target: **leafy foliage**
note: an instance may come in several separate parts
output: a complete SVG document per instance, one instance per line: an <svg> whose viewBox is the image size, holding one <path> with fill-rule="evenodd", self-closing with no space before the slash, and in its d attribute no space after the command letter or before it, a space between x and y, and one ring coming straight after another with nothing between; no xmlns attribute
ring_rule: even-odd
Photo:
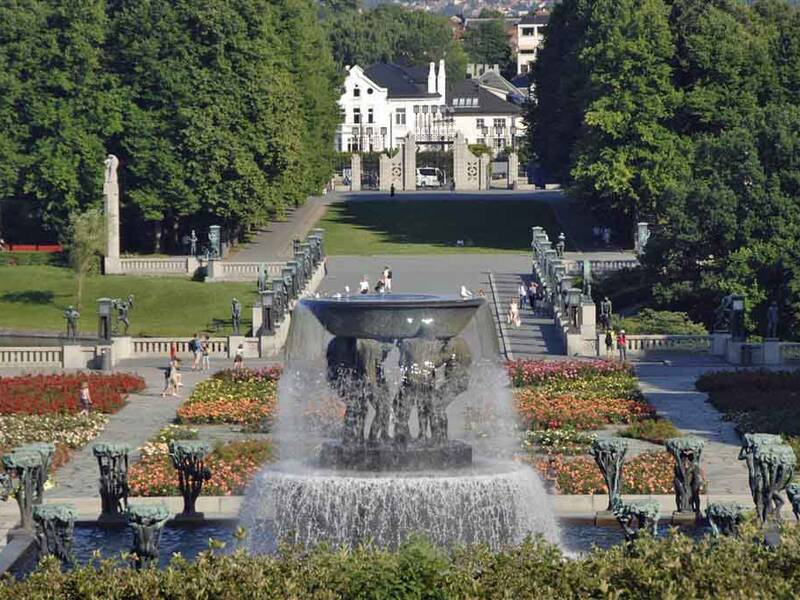
<svg viewBox="0 0 800 600"><path fill-rule="evenodd" d="M687 311L692 319L711 325L713 309L725 293L743 293L748 298L746 327L751 331L764 328L768 303L778 300L783 334L799 335L800 282L798 234L800 230L800 109L800 11L779 0L762 0L747 6L728 0L638 0L608 1L566 0L554 9L535 71L537 98L528 116L531 146L545 170L562 181L607 223L622 232L630 232L635 221L646 220L654 227L643 263L656 305Z"/></svg>
<svg viewBox="0 0 800 600"><path fill-rule="evenodd" d="M658 311L651 309L642 309L637 315L613 320L613 326L615 330L623 329L629 334L635 334L654 335L658 334L669 335L707 335L707 330L703 325L693 322L686 313L669 311Z"/></svg>

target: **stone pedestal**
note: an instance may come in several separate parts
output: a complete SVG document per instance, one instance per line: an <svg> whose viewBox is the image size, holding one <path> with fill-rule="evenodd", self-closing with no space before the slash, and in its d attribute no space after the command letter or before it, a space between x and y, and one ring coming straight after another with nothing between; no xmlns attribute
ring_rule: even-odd
<svg viewBox="0 0 800 600"><path fill-rule="evenodd" d="M580 330L582 338L587 339L593 339L597 337L596 318L596 305L590 299L588 300L582 301L579 314Z"/></svg>
<svg viewBox="0 0 800 600"><path fill-rule="evenodd" d="M694 525L702 520L702 516L698 513L690 512L673 511L670 521L670 525L681 526L681 525L688 526Z"/></svg>
<svg viewBox="0 0 800 600"><path fill-rule="evenodd" d="M479 157L480 173L480 184L479 188L482 190L490 190L491 178L490 168L491 160L489 154L483 154Z"/></svg>
<svg viewBox="0 0 800 600"><path fill-rule="evenodd" d="M224 279L223 265L221 259L217 258L212 258L208 261L207 266L206 281L214 282L215 281L220 281Z"/></svg>
<svg viewBox="0 0 800 600"><path fill-rule="evenodd" d="M257 304L251 307L252 331L252 335L256 336L260 335L260 331L263 325L263 311L261 305Z"/></svg>
<svg viewBox="0 0 800 600"><path fill-rule="evenodd" d="M729 340L726 346L725 359L728 363L735 365L741 365L741 348L743 344L740 342L735 342Z"/></svg>
<svg viewBox="0 0 800 600"><path fill-rule="evenodd" d="M232 335L228 337L228 357L233 359L240 344L244 346L245 342L245 336L238 335Z"/></svg>
<svg viewBox="0 0 800 600"><path fill-rule="evenodd" d="M362 167L361 156L355 153L351 155L351 170L350 191L355 192L361 191L361 175Z"/></svg>
<svg viewBox="0 0 800 600"><path fill-rule="evenodd" d="M403 189L406 191L416 191L416 142L414 134L409 133L406 137L403 149Z"/></svg>
<svg viewBox="0 0 800 600"><path fill-rule="evenodd" d="M76 344L63 345L63 361L62 365L64 369L87 369L87 364L86 355L80 345Z"/></svg>
<svg viewBox="0 0 800 600"><path fill-rule="evenodd" d="M132 337L128 336L121 336L112 338L111 343L111 349L112 353L111 357L112 361L112 365L116 365L119 361L132 358L133 354L133 350Z"/></svg>
<svg viewBox="0 0 800 600"><path fill-rule="evenodd" d="M763 365L778 365L782 363L781 354L780 341L776 339L768 338L764 340L762 345L763 353Z"/></svg>
<svg viewBox="0 0 800 600"><path fill-rule="evenodd" d="M710 333L711 343L711 355L723 357L727 355L727 345L731 338L730 333Z"/></svg>
<svg viewBox="0 0 800 600"><path fill-rule="evenodd" d="M516 183L519 163L518 156L515 152L508 153L507 166L507 187L510 189L516 189Z"/></svg>

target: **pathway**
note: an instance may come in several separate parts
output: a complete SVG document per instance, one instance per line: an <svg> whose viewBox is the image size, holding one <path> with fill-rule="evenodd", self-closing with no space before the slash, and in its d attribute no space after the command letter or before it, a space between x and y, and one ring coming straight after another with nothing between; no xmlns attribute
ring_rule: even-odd
<svg viewBox="0 0 800 600"><path fill-rule="evenodd" d="M707 394L696 391L694 383L698 376L707 371L729 368L724 362L713 357L696 355L673 355L668 362L638 362L635 366L641 389L647 399L657 410L659 414L671 420L683 433L697 436L706 440L703 456L703 463L708 484L709 496L747 493L749 489L747 469L743 461L737 460L741 443L732 423L722 420L720 413L706 401Z"/></svg>
<svg viewBox="0 0 800 600"><path fill-rule="evenodd" d="M527 302L520 310L522 324L518 328L505 323L495 323L498 327L502 326L502 334L512 359L529 358L535 357L542 358L549 354L559 355L564 353L563 347L552 317L549 313L538 310L534 313ZM501 319L505 320L511 300L518 301L518 289L521 282L529 283L532 276L516 273L503 272L493 274L495 285L495 291L501 304L498 311Z"/></svg>
<svg viewBox="0 0 800 600"><path fill-rule="evenodd" d="M238 250L229 256L227 260L253 262L286 260L292 258L292 241L297 238L304 238L317 221L322 217L329 203L337 199L337 194L329 194L324 196L317 196L309 197L303 205L289 210L285 221L271 222L266 228L255 235L251 241L240 246Z"/></svg>

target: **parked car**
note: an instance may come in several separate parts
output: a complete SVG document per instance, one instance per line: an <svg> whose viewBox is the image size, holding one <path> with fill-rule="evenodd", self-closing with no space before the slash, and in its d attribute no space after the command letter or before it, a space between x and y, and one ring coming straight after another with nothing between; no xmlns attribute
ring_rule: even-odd
<svg viewBox="0 0 800 600"><path fill-rule="evenodd" d="M434 167L422 167L416 169L416 184L418 188L437 187L441 187L444 183L444 174L441 169Z"/></svg>

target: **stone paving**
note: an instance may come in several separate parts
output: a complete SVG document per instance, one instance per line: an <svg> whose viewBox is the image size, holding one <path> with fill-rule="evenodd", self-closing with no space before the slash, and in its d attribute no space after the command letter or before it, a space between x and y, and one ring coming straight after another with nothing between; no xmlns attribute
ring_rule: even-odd
<svg viewBox="0 0 800 600"><path fill-rule="evenodd" d="M705 371L726 369L731 367L719 359L705 355L676 355L667 361L639 362L635 366L641 389L648 401L655 406L659 414L669 419L685 434L690 434L706 439L703 455L703 464L708 484L708 495L713 496L733 494L744 494L749 491L747 469L744 462L737 459L741 443L732 423L723 420L721 415L707 400L707 394L696 391L694 381Z"/></svg>

